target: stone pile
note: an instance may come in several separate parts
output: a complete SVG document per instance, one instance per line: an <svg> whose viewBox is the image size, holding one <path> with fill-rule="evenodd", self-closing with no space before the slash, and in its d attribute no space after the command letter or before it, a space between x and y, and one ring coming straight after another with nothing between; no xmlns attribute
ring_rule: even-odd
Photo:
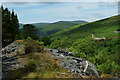
<svg viewBox="0 0 120 80"><path fill-rule="evenodd" d="M87 60L83 58L79 58L73 57L71 54L73 54L77 52L66 52L64 51L65 52L61 51L62 52L64 53L58 53L61 52L56 49L47 49L49 50L51 55L53 55L53 56L61 59L61 64L60 62L61 66L62 66L67 69L71 71L71 72L75 72L74 73L79 75L90 76L99 77L99 75L96 68L94 64L93 64ZM72 53L70 54L68 53Z"/></svg>
<svg viewBox="0 0 120 80"><path fill-rule="evenodd" d="M13 70L18 68L19 67L19 63L21 62L17 61L17 58L15 57L8 56L11 54L19 50L25 46L17 42L14 42L12 43L4 48L1 49L1 53L2 65L2 77L5 78L10 70Z"/></svg>

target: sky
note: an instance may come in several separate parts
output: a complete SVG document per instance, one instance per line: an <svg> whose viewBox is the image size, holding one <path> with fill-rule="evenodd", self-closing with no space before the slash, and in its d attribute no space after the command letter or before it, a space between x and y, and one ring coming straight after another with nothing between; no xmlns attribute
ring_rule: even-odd
<svg viewBox="0 0 120 80"><path fill-rule="evenodd" d="M119 0L0 0L2 2L100 2L98 1L107 2L119 2Z"/></svg>
<svg viewBox="0 0 120 80"><path fill-rule="evenodd" d="M102 19L109 17L114 16L118 14L118 6L117 2L5 2L1 4L5 5L3 6L9 8L9 10L15 9L14 10L16 14L17 12L18 18L20 23L27 24L33 23L46 22L51 23L59 21L69 21L78 20L82 20L90 22Z"/></svg>

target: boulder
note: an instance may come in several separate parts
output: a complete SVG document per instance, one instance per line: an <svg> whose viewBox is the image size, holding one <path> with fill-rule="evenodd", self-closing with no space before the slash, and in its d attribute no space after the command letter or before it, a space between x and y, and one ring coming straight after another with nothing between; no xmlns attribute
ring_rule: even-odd
<svg viewBox="0 0 120 80"><path fill-rule="evenodd" d="M9 55L16 51L17 51L24 47L26 45L17 45L20 43L16 42L14 42L4 48L1 49L2 56L1 54L2 62L2 77L5 78L8 74L8 73L10 70L18 68L19 65L17 65L21 62L17 61L17 58L15 57L10 57Z"/></svg>
<svg viewBox="0 0 120 80"><path fill-rule="evenodd" d="M57 50L59 51L56 53L65 53L66 49L58 48Z"/></svg>
<svg viewBox="0 0 120 80"><path fill-rule="evenodd" d="M67 50L59 48L57 49L50 49L51 53L50 51L50 54L56 57L61 59L61 63L60 61L61 66L71 71L71 72L75 72L74 73L79 75L90 76L99 77L99 75L95 66L95 65L88 61L87 59L83 58L77 58L70 55L72 55L76 53L77 52L64 52Z"/></svg>
<svg viewBox="0 0 120 80"><path fill-rule="evenodd" d="M66 60L66 59L61 62L61 66L63 66L65 68L70 70L70 71L75 73L76 74L83 74L88 76L92 76L91 75L95 77L99 77L99 75L95 66L95 65L90 62L86 60L81 58L76 58L74 57L69 60Z"/></svg>
<svg viewBox="0 0 120 80"><path fill-rule="evenodd" d="M53 49L52 52L53 53L57 53L59 51L57 49Z"/></svg>
<svg viewBox="0 0 120 80"><path fill-rule="evenodd" d="M88 61L88 66L85 73L86 73L90 75L92 74L92 76L97 77L99 77L99 75L97 71L97 69L94 64Z"/></svg>

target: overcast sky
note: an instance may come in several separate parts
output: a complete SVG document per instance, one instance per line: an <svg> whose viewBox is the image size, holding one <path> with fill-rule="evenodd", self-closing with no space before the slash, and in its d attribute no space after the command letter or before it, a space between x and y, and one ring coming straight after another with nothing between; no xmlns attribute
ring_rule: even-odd
<svg viewBox="0 0 120 80"><path fill-rule="evenodd" d="M53 2L48 2L44 3L40 2L28 2L30 3L26 2L27 3L23 2L14 3L12 2L6 2L8 3L3 3L4 7L10 8L8 9L10 10L15 9L13 10L17 13L19 20L20 23L31 23L46 22L50 22L65 21L81 20L90 21L88 22L94 21L105 18L119 14L118 13L118 4L113 2L55 2L57 3Z"/></svg>

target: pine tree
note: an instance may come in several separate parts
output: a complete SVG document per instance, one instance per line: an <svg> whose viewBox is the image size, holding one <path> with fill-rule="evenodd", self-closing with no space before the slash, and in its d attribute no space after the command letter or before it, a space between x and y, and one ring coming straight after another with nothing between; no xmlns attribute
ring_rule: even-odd
<svg viewBox="0 0 120 80"><path fill-rule="evenodd" d="M22 38L25 39L28 37L30 37L34 39L36 39L37 38L36 33L37 30L36 30L35 26L34 26L30 24L27 24L23 26L22 33Z"/></svg>
<svg viewBox="0 0 120 80"><path fill-rule="evenodd" d="M12 27L14 32L12 33L15 34L14 37L15 39L16 37L19 33L19 22L17 18L17 14L14 14L14 10L12 10L11 19L11 24L14 24L10 27ZM17 34L17 35L16 36L16 34Z"/></svg>
<svg viewBox="0 0 120 80"><path fill-rule="evenodd" d="M3 47L4 47L14 41L19 33L19 22L17 17L17 13L16 15L12 9L12 13L7 9L9 8L6 8L4 9L2 4L1 8L2 10L2 43Z"/></svg>

